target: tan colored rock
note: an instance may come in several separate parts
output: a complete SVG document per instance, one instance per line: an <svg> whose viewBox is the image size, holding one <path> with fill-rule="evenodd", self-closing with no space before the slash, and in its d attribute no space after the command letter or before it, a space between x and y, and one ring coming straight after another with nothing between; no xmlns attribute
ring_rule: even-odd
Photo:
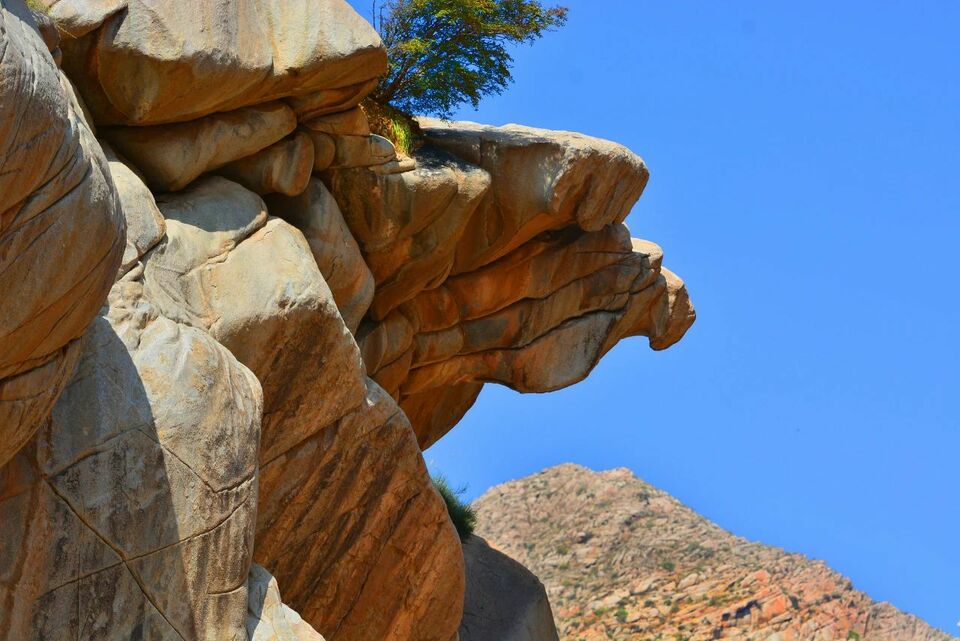
<svg viewBox="0 0 960 641"><path fill-rule="evenodd" d="M165 233L165 223L152 194L141 178L127 163L123 161L107 143L102 143L102 148L109 164L110 172L117 190L121 205L121 209L126 222L126 243L121 266L121 275L131 269L141 257L161 240Z"/></svg>
<svg viewBox="0 0 960 641"><path fill-rule="evenodd" d="M314 172L321 172L327 169L333 164L337 151L337 146L333 137L325 133L312 130L306 128L301 130L308 135L313 143L315 155L314 164Z"/></svg>
<svg viewBox="0 0 960 641"><path fill-rule="evenodd" d="M371 132L366 114L360 107L355 107L349 110L316 117L302 122L304 127L311 130L334 135L369 136Z"/></svg>
<svg viewBox="0 0 960 641"><path fill-rule="evenodd" d="M481 537L471 536L463 545L466 573L466 586L464 614L459 633L459 641L560 641L544 586L531 572L515 560L492 548Z"/></svg>
<svg viewBox="0 0 960 641"><path fill-rule="evenodd" d="M256 560L276 576L288 603L322 634L337 641L377 641L388 638L416 641L449 641L455 636L463 605L463 560L459 539L441 499L430 480L411 427L390 396L370 380L366 401L352 413L261 468Z"/></svg>
<svg viewBox="0 0 960 641"><path fill-rule="evenodd" d="M264 202L255 194L223 178L211 177L198 182L192 189L160 198L159 205L167 223L167 238L149 254L144 277L147 289L160 309L174 319L209 332L257 375L263 386L265 403L260 458L265 464L350 411L363 400L362 366L349 331L345 326L303 234L280 219L268 218Z"/></svg>
<svg viewBox="0 0 960 641"><path fill-rule="evenodd" d="M334 157L330 167L337 168L367 167L384 164L397 160L397 155L393 143L381 136L375 134L369 135L343 135L326 133L334 141L335 149Z"/></svg>
<svg viewBox="0 0 960 641"><path fill-rule="evenodd" d="M275 196L268 199L269 211L294 226L304 234L319 268L330 288L340 313L351 332L355 333L373 298L374 292L374 279L361 254L360 249L345 222L336 201L320 180L313 178L306 192L294 198Z"/></svg>
<svg viewBox="0 0 960 641"><path fill-rule="evenodd" d="M368 95L375 89L379 81L379 76L353 85L330 89L326 89L286 98L286 102L296 111L299 121L308 121L319 116L347 111L358 105Z"/></svg>
<svg viewBox="0 0 960 641"><path fill-rule="evenodd" d="M289 134L296 128L296 118L291 109L280 101L227 113L214 114L191 122L149 127L102 127L99 133L142 172L148 185L155 191L174 191L184 188L202 174L218 169L234 161L254 154L269 147Z"/></svg>
<svg viewBox="0 0 960 641"><path fill-rule="evenodd" d="M4 302L0 309L0 467L11 458L31 437L48 415L72 371L81 348L78 342L103 303L119 267L123 251L124 223L107 162L67 90L29 11L19 1L0 6L0 166L0 288Z"/></svg>
<svg viewBox="0 0 960 641"><path fill-rule="evenodd" d="M441 284L452 268L457 245L490 185L490 178L486 172L449 154L431 149L418 151L416 169L403 173L384 176L364 168L329 171L324 176L341 207L348 225L362 248L377 285L370 317L381 321L391 310L420 292Z"/></svg>
<svg viewBox="0 0 960 641"><path fill-rule="evenodd" d="M278 584L275 578L259 565L254 564L251 568L248 584L248 611L246 624L248 641L324 641L323 637L318 633L293 610L283 604Z"/></svg>
<svg viewBox="0 0 960 641"><path fill-rule="evenodd" d="M494 127L465 122L449 122L421 118L420 124L430 142L488 171L492 178L491 196L473 219L459 247L454 273L472 270L505 255L542 232L575 225L587 232L598 231L608 224L623 222L645 187L649 175L643 160L621 145L576 133L551 131L514 125Z"/></svg>
<svg viewBox="0 0 960 641"><path fill-rule="evenodd" d="M233 162L219 169L218 174L240 184L262 196L275 193L296 196L306 189L313 170L315 157L314 146L309 136L302 132L297 132L288 138L252 155Z"/></svg>
<svg viewBox="0 0 960 641"><path fill-rule="evenodd" d="M78 85L100 125L150 125L191 120L217 112L225 112L290 96L308 96L327 91L327 96L314 101L338 107L360 99L373 88L370 83L386 71L386 57L377 33L343 0L212 0L197 5L146 0L58 0L47 0L51 15L62 29L76 38L63 44L67 71Z"/></svg>
<svg viewBox="0 0 960 641"><path fill-rule="evenodd" d="M247 576L251 561L256 504L257 444L262 407L259 382L209 335L163 317L144 295L138 268L128 273L111 291L109 310L93 321L77 373L55 406L51 422L10 464L0 469L0 519L5 543L0 549L0 626L6 638L26 641L71 638L99 641L135 638L170 639L244 639L247 604Z"/></svg>

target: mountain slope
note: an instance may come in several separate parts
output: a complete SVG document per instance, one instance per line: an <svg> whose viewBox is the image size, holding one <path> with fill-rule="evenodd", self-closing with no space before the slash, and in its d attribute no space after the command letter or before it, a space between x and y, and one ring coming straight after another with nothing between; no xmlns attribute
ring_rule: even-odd
<svg viewBox="0 0 960 641"><path fill-rule="evenodd" d="M478 534L532 570L546 585L562 639L573 641L598 639L693 641L720 639L751 641L827 641L855 639L866 641L949 641L953 638L885 603L876 603L853 587L850 581L820 562L734 536L623 469L598 473L569 463L491 489L474 503L479 516Z"/></svg>

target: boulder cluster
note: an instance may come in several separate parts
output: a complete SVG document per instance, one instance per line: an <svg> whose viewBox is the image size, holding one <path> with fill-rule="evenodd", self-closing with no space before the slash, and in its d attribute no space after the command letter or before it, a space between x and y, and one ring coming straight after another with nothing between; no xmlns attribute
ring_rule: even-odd
<svg viewBox="0 0 960 641"><path fill-rule="evenodd" d="M488 381L526 392L548 392L580 381L621 338L643 334L657 350L678 341L695 319L683 282L663 267L658 246L632 238L623 223L649 177L641 159L620 145L572 133L422 120L423 145L409 158L372 130L361 104L387 69L386 54L376 31L343 0L34 0L0 1L0 639L209 640L451 641L459 635L466 580L463 548L421 455L461 419Z"/></svg>

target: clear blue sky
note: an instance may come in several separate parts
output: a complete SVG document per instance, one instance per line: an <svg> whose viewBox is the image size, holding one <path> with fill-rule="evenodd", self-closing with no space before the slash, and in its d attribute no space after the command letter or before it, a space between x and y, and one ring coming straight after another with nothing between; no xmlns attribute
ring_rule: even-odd
<svg viewBox="0 0 960 641"><path fill-rule="evenodd" d="M656 2L644 0L568 0L570 23L534 46L516 51L515 86L458 118L576 130L624 143L647 160L652 181L628 222L634 235L660 243L667 265L687 281L699 320L683 342L665 353L650 352L644 339L631 339L615 348L586 382L557 394L524 396L490 385L462 424L425 455L433 468L469 485L471 498L492 485L570 460L599 470L624 465L734 533L826 560L874 598L889 601L956 635L960 628L960 286L960 2Z"/></svg>

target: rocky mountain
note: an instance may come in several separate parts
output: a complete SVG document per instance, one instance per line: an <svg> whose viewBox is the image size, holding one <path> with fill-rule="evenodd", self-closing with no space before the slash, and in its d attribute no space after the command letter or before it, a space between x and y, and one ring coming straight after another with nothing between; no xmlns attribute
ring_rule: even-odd
<svg viewBox="0 0 960 641"><path fill-rule="evenodd" d="M387 68L387 53L376 30L342 0L0 0L0 640L309 641L454 641L461 623L468 578L462 545L421 453L456 425L489 381L523 391L547 392L578 383L623 337L645 336L656 351L679 342L696 317L683 281L665 268L659 246L632 237L623 223L650 178L642 158L619 144L570 132L421 120L409 156L377 132L363 105ZM470 581L476 604L496 603L481 592L529 577L501 558ZM534 597L529 613L549 608Z"/></svg>
<svg viewBox="0 0 960 641"><path fill-rule="evenodd" d="M746 641L957 641L887 603L876 603L823 563L734 536L622 468L600 473L568 463L491 489L473 503L478 513L477 533L494 547L529 568L546 586L561 638L567 641L631 640L700 641L723 639Z"/></svg>

